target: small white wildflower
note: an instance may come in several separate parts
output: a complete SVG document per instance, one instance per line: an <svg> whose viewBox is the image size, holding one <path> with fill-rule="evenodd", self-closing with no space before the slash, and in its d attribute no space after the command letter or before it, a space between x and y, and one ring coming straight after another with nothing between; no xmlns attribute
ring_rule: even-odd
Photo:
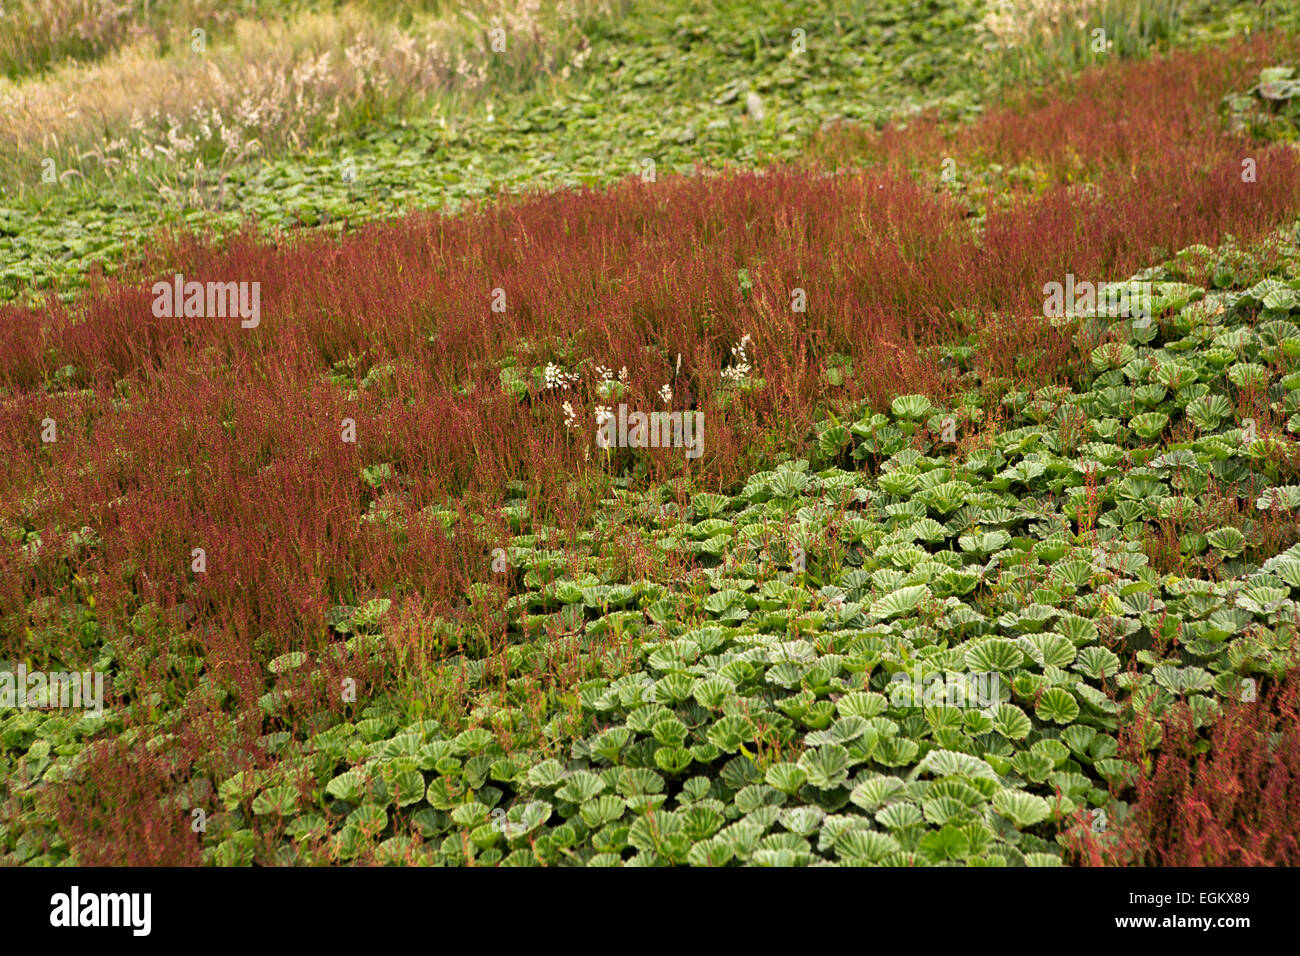
<svg viewBox="0 0 1300 956"><path fill-rule="evenodd" d="M659 391L659 395L661 399L666 405L671 403L673 395L673 392L669 384L665 384Z"/></svg>
<svg viewBox="0 0 1300 956"><path fill-rule="evenodd" d="M738 343L732 347L731 352L735 364L729 368L723 369L720 373L723 380L737 385L741 384L752 370L747 355L747 347L752 341L750 336L746 333Z"/></svg>
<svg viewBox="0 0 1300 956"><path fill-rule="evenodd" d="M221 139L226 149L232 152L237 152L240 148L242 142L239 128L223 126L220 133Z"/></svg>
<svg viewBox="0 0 1300 956"><path fill-rule="evenodd" d="M565 414L565 424L566 428L571 428L576 427L576 414L570 402L566 401L562 404L562 408Z"/></svg>
<svg viewBox="0 0 1300 956"><path fill-rule="evenodd" d="M628 371L626 366L620 367L618 378L620 382L626 384L628 380Z"/></svg>
<svg viewBox="0 0 1300 956"><path fill-rule="evenodd" d="M577 373L566 373L561 367L549 362L544 369L544 383L547 390L558 388L567 390L578 377Z"/></svg>

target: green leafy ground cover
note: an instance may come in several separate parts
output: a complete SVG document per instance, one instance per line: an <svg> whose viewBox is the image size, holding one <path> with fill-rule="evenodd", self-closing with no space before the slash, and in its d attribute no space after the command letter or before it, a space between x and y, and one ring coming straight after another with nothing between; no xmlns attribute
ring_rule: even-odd
<svg viewBox="0 0 1300 956"><path fill-rule="evenodd" d="M1002 83L1019 84L1109 56L1135 56L1163 46L1211 41L1269 25L1296 29L1300 13L1277 2L1245 6L1220 0L1196 0L1173 7L1168 3L1105 4L1095 21L1106 26L1114 46L1103 56L1088 52L1086 32L1073 32L1068 48L1031 44L1010 53L994 50L978 28L988 5L966 0L895 0L829 4L801 2L772 5L675 1L588 23L589 47L564 75L541 76L526 89L457 100L434 118L425 112L379 117L368 127L310 143L305 150L229 165L209 156L209 171L183 206L161 199L156 184L169 178L164 162L106 182L88 161L84 179L41 185L39 168L26 180L0 187L0 301L41 296L52 287L73 298L96 262L111 274L152 236L159 224L224 232L251 218L263 229L326 225L335 227L423 208L441 209L499 192L594 185L645 173L651 160L658 174L796 158L822 123L844 118L876 123L927 107L940 107L954 120L972 115ZM804 31L806 52L795 53L795 29ZM749 93L757 94L759 107L751 116Z"/></svg>
<svg viewBox="0 0 1300 956"><path fill-rule="evenodd" d="M317 659L296 651L272 662L259 706L271 730L260 742L272 763L238 770L176 751L170 716L145 699L95 719L29 711L0 721L5 793L22 809L0 831L8 861L51 865L67 860L67 847L51 823L58 786L75 786L89 735L148 719L121 735L192 771L174 809L208 808L202 858L213 863L359 861L529 865L761 865L1060 864L1062 828L1094 810L1123 821L1126 789L1143 769L1120 752L1121 731L1184 702L1199 725L1295 666L1300 565L1300 468L1290 450L1300 422L1300 247L1289 229L1262 256L1234 248L1192 248L1134 278L1154 282L1153 323L1093 314L1071 324L1089 359L1073 385L1023 390L980 378L978 344L956 343L946 353L964 399L947 409L922 396L897 396L888 413L826 416L805 459L780 461L734 488L669 487L614 494L576 542L531 517L523 500L508 507L509 643L494 647L470 624L442 622L434 628L457 651L430 672L389 672L387 695L363 700L349 717L297 711L342 658L383 652L386 600L333 612L337 643ZM130 639L98 630L92 600L51 607L50 624L79 632L107 674L132 652ZM185 704L221 710L228 691L205 676ZM1142 742L1146 754L1160 742L1158 722ZM160 625L143 611L133 628Z"/></svg>

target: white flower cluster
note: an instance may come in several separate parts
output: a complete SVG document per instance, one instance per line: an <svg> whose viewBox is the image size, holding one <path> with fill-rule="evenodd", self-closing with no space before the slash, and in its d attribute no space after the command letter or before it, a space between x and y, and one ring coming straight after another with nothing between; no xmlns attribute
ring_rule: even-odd
<svg viewBox="0 0 1300 956"><path fill-rule="evenodd" d="M571 373L565 372L563 368L552 363L548 363L544 370L545 389L549 390L557 388L567 390L581 378L578 372Z"/></svg>
<svg viewBox="0 0 1300 956"><path fill-rule="evenodd" d="M752 370L747 353L747 347L752 341L750 336L746 332L738 344L733 346L731 350L734 365L721 371L721 376L725 382L736 385L742 384Z"/></svg>
<svg viewBox="0 0 1300 956"><path fill-rule="evenodd" d="M746 350L751 342L750 336L746 334L732 350L733 357L737 363L734 367L723 371L724 377L740 382L751 371ZM560 388L567 389L580 379L579 373L568 373L555 363L548 363L544 370L545 384L546 389ZM598 428L607 420L614 416L610 405L596 405L594 411L595 424ZM565 400L561 407L564 413L566 428L571 429L577 427L577 415L571 403ZM615 374L611 368L598 364L595 369L599 379L599 385L607 385L615 382ZM658 391L658 396L665 405L671 405L674 395L672 386L666 383ZM627 366L622 366L617 374L617 381L626 386L630 378ZM680 356L677 366L680 372Z"/></svg>

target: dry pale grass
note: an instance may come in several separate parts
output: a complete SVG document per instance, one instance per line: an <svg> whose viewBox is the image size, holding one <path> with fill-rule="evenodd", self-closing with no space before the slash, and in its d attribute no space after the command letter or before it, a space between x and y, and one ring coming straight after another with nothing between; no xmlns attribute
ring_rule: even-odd
<svg viewBox="0 0 1300 956"><path fill-rule="evenodd" d="M168 0L164 4L151 0L6 0L0 7L0 75L17 76L42 69L64 58L91 59L99 57L148 32L158 33L183 26L222 24L241 16L240 10L225 0Z"/></svg>
<svg viewBox="0 0 1300 956"><path fill-rule="evenodd" d="M1099 0L992 0L982 23L983 30L1000 46L1011 50L1033 42L1041 42L1061 33L1066 28L1071 27L1075 30L1081 30L1099 4Z"/></svg>
<svg viewBox="0 0 1300 956"><path fill-rule="evenodd" d="M358 115L390 115L451 90L472 90L484 83L493 56L488 31L500 25L506 32L508 56L531 63L548 43L556 43L555 64L561 62L556 35L588 7L571 1L543 9L541 0L484 3L436 18L422 17L405 31L357 7L307 13L285 20L236 19L216 35L206 34L202 52L176 42L167 53L154 35L144 32L95 63L70 60L43 75L13 81L0 79L0 169L32 171L46 157L59 157L58 167L99 165L105 172L136 171L141 163L160 158L182 165L186 159L240 156L258 149L298 148L324 130L345 126Z"/></svg>

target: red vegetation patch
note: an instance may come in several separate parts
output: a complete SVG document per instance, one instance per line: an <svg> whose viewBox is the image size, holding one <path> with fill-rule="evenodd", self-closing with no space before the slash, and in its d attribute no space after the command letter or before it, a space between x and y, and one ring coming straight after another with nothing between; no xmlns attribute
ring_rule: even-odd
<svg viewBox="0 0 1300 956"><path fill-rule="evenodd" d="M937 179L943 158L952 157L957 173L991 162L1010 168L1026 162L1044 174L1042 180L1025 179L1025 187L1097 180L1098 175L1116 174L1137 182L1140 172L1150 166L1182 166L1186 172L1206 168L1214 154L1240 145L1217 111L1222 97L1254 86L1260 69L1300 56L1300 40L1285 34L1268 34L1192 53L1177 51L1118 66L1093 67L1054 86L1011 93L1006 101L985 113L976 123L952 129L933 114L877 130L847 123L828 126L812 141L810 153L832 163L928 170ZM1193 129L1200 131L1194 139L1186 134Z"/></svg>
<svg viewBox="0 0 1300 956"><path fill-rule="evenodd" d="M1163 723L1163 740L1157 753L1146 758L1155 764L1136 784L1130 818L1116 832L1099 835L1083 824L1069 834L1067 848L1076 861L1088 865L1234 866L1294 866L1300 864L1300 713L1300 672L1294 671L1255 700L1229 703L1206 737L1194 729L1189 708L1179 704ZM1143 737L1140 730L1129 735L1130 743ZM1142 754L1130 751L1128 759L1143 760Z"/></svg>
<svg viewBox="0 0 1300 956"><path fill-rule="evenodd" d="M90 745L83 758L79 780L66 785L61 791L56 814L60 833L67 841L74 860L81 866L168 866L197 865L200 861L199 835L192 829L192 816L182 808L162 805L159 795L174 792L178 781L176 771L142 745L130 747L117 740Z"/></svg>

